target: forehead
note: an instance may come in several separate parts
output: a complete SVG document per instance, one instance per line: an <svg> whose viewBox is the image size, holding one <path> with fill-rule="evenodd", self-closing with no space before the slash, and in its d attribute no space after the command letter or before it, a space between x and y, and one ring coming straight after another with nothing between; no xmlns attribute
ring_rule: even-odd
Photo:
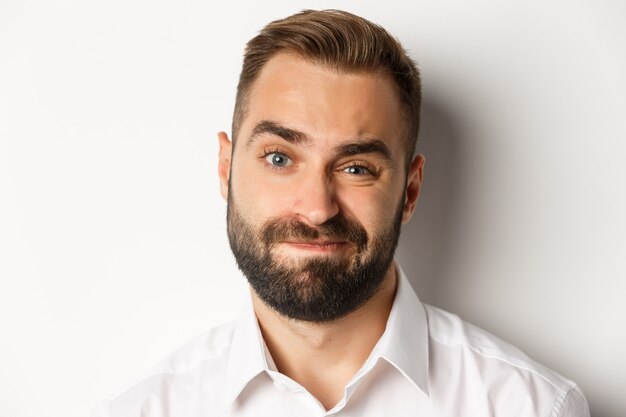
<svg viewBox="0 0 626 417"><path fill-rule="evenodd" d="M396 147L401 154L404 130L399 97L395 86L387 74L368 72L346 72L330 69L291 53L279 53L266 63L253 85L248 99L246 116L241 126L240 135L244 141L250 134L255 125L266 120L300 131L315 139L315 144L319 146L334 145L344 140L367 139L375 138L385 141L393 151Z"/></svg>

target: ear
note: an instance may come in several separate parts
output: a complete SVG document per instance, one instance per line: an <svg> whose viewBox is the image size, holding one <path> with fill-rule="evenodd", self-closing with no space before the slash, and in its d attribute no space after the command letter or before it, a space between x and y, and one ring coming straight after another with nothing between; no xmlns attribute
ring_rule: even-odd
<svg viewBox="0 0 626 417"><path fill-rule="evenodd" d="M425 162L425 157L421 154L416 156L412 162L408 172L404 206L402 218L402 223L405 224L410 220L414 212L421 188L423 177L423 170Z"/></svg>
<svg viewBox="0 0 626 417"><path fill-rule="evenodd" d="M219 148L218 174L220 182L220 191L223 198L227 201L228 193L228 188L231 165L232 147L232 143L229 139L227 134L223 131L218 133Z"/></svg>

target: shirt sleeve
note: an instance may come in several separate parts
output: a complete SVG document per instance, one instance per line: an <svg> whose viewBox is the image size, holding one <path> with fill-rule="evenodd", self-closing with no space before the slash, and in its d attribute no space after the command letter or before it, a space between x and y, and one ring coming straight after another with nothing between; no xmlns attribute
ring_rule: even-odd
<svg viewBox="0 0 626 417"><path fill-rule="evenodd" d="M554 410L551 416L558 417L590 417L590 413L587 401L584 395L578 386L576 386L568 391L562 403L556 405Z"/></svg>

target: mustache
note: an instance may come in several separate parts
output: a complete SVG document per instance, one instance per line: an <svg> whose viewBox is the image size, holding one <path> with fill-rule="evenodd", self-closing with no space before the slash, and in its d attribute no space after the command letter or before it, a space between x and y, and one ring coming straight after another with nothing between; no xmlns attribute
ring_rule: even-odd
<svg viewBox="0 0 626 417"><path fill-rule="evenodd" d="M356 221L348 219L342 216L335 216L323 224L317 227L312 227L294 218L277 218L271 219L264 224L261 231L261 239L268 247L278 242L289 239L302 240L314 240L323 239L341 241L345 241L354 244L358 250L362 250L366 248L369 239L366 231L362 225Z"/></svg>

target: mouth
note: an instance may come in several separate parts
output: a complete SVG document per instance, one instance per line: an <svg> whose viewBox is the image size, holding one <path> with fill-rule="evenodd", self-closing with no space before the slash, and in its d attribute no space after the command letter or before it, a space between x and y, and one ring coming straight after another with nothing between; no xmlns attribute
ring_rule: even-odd
<svg viewBox="0 0 626 417"><path fill-rule="evenodd" d="M305 251L324 253L328 253L343 250L349 247L349 242L343 241L316 240L314 241L285 241L281 243L295 249Z"/></svg>

